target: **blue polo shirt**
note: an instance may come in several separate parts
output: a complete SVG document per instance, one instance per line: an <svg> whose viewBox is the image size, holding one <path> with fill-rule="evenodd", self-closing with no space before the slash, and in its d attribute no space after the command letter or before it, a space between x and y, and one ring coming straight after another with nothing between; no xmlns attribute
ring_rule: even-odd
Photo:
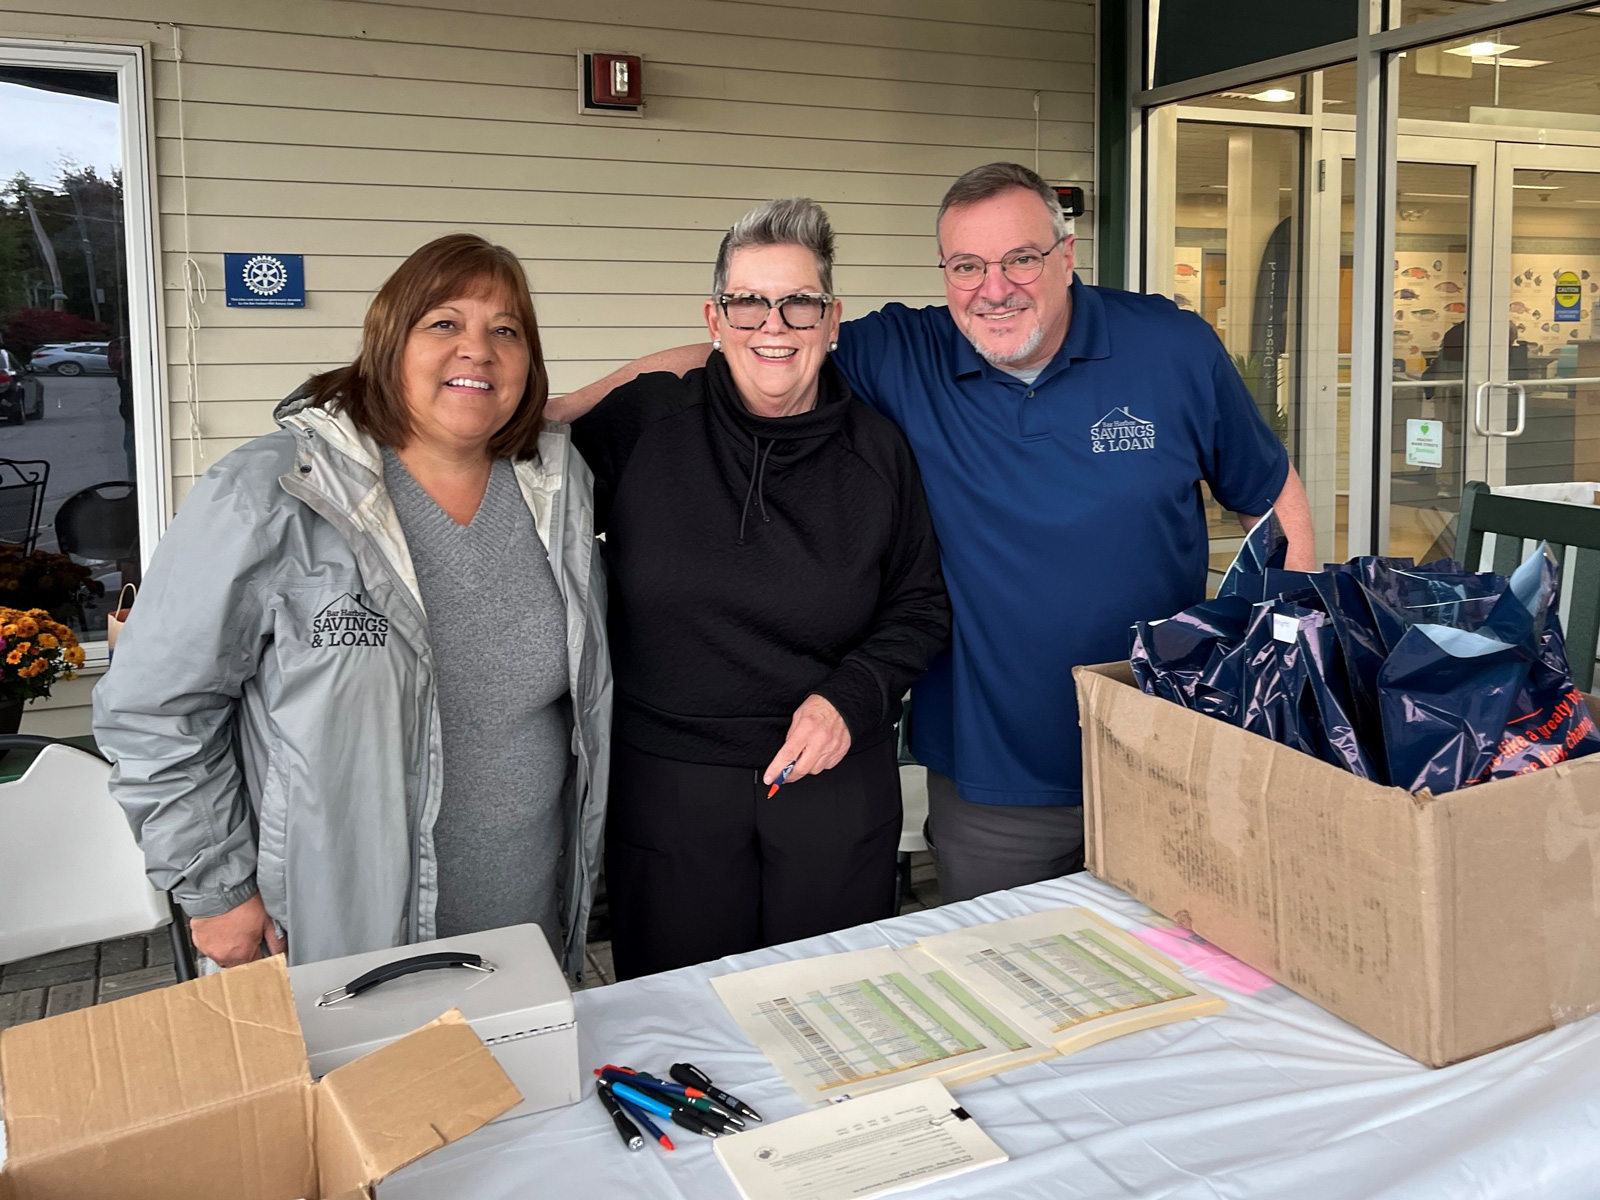
<svg viewBox="0 0 1600 1200"><path fill-rule="evenodd" d="M1163 298L1094 287L1073 280L1071 324L1063 346L1031 386L984 362L943 307L909 308L899 304L842 325L835 359L860 397L898 423L916 453L939 542L954 615L953 642L913 692L912 750L922 763L955 779L962 797L976 803L1035 806L1081 804L1081 745L1072 667L1127 658L1132 622L1166 617L1205 598L1208 544L1200 482L1230 511L1259 516L1271 506L1287 480L1288 459L1209 325Z"/></svg>

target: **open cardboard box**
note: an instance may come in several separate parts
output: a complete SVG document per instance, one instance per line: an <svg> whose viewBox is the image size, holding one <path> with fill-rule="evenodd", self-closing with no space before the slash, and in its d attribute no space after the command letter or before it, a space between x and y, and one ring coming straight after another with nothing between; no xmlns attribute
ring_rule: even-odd
<svg viewBox="0 0 1600 1200"><path fill-rule="evenodd" d="M1389 1045L1432 1067L1459 1061L1600 1011L1600 754L1438 796L1375 785L1298 751L1138 690L1127 662L1076 668L1084 749L1086 861L1091 872ZM1590 712L1600 718L1600 700L1589 697Z"/></svg>
<svg viewBox="0 0 1600 1200"><path fill-rule="evenodd" d="M349 1063L313 1085L283 958L275 957L167 988L0 1031L0 1100L7 1154L0 1171L0 1200L354 1200L396 1169L477 1129L522 1099L473 1030L454 1011L375 1052Z"/></svg>

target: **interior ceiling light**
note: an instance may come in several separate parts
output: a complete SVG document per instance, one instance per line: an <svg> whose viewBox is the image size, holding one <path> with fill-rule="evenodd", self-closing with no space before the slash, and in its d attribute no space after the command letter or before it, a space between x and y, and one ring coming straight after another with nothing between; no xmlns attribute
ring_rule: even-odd
<svg viewBox="0 0 1600 1200"><path fill-rule="evenodd" d="M1491 41L1476 41L1466 45L1449 48L1443 52L1473 58L1497 56L1521 48L1517 45L1499 43Z"/></svg>
<svg viewBox="0 0 1600 1200"><path fill-rule="evenodd" d="M1484 40L1445 49L1444 53L1470 58L1474 64L1520 68L1548 65L1548 60L1539 60L1506 57L1506 53L1521 48L1517 45Z"/></svg>
<svg viewBox="0 0 1600 1200"><path fill-rule="evenodd" d="M1406 198L1437 198L1460 199L1464 200L1469 198L1467 194L1451 193L1417 192L1408 191L1400 194Z"/></svg>
<svg viewBox="0 0 1600 1200"><path fill-rule="evenodd" d="M1219 94L1222 98L1250 100L1269 103L1285 103L1293 100L1297 97L1294 91L1282 88L1274 87L1255 93L1231 92L1223 92Z"/></svg>
<svg viewBox="0 0 1600 1200"><path fill-rule="evenodd" d="M1550 185L1516 184L1514 182L1513 187L1517 190L1530 190L1544 192L1552 192L1556 190L1563 190L1563 185Z"/></svg>

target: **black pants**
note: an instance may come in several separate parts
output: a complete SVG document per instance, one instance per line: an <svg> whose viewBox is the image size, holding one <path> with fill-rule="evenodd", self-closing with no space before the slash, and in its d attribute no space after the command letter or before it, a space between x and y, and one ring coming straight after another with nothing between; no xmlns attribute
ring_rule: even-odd
<svg viewBox="0 0 1600 1200"><path fill-rule="evenodd" d="M901 798L893 738L851 755L831 770L787 784L769 801L759 770L687 763L661 758L619 743L614 744L607 829L606 868L614 964L619 980L636 977L893 916L896 860L901 822Z"/></svg>

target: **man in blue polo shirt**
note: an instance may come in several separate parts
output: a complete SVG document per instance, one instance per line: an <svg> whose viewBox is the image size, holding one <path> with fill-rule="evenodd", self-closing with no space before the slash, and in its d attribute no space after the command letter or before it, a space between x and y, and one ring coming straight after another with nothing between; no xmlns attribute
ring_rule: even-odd
<svg viewBox="0 0 1600 1200"><path fill-rule="evenodd" d="M841 326L835 358L858 396L898 423L915 451L938 535L954 621L952 645L913 692L912 750L929 769L930 832L942 899L949 902L1078 870L1083 862L1081 756L1073 666L1126 658L1132 622L1169 615L1204 598L1209 543L1199 483L1247 526L1274 504L1290 540L1290 566L1315 569L1312 523L1303 487L1211 328L1165 299L1082 285L1072 274L1073 240L1052 188L1018 164L998 163L970 170L949 188L936 224L948 306L914 309L895 304ZM704 361L705 347L685 347L653 356L549 406L558 419L570 419L640 370L688 370Z"/></svg>

